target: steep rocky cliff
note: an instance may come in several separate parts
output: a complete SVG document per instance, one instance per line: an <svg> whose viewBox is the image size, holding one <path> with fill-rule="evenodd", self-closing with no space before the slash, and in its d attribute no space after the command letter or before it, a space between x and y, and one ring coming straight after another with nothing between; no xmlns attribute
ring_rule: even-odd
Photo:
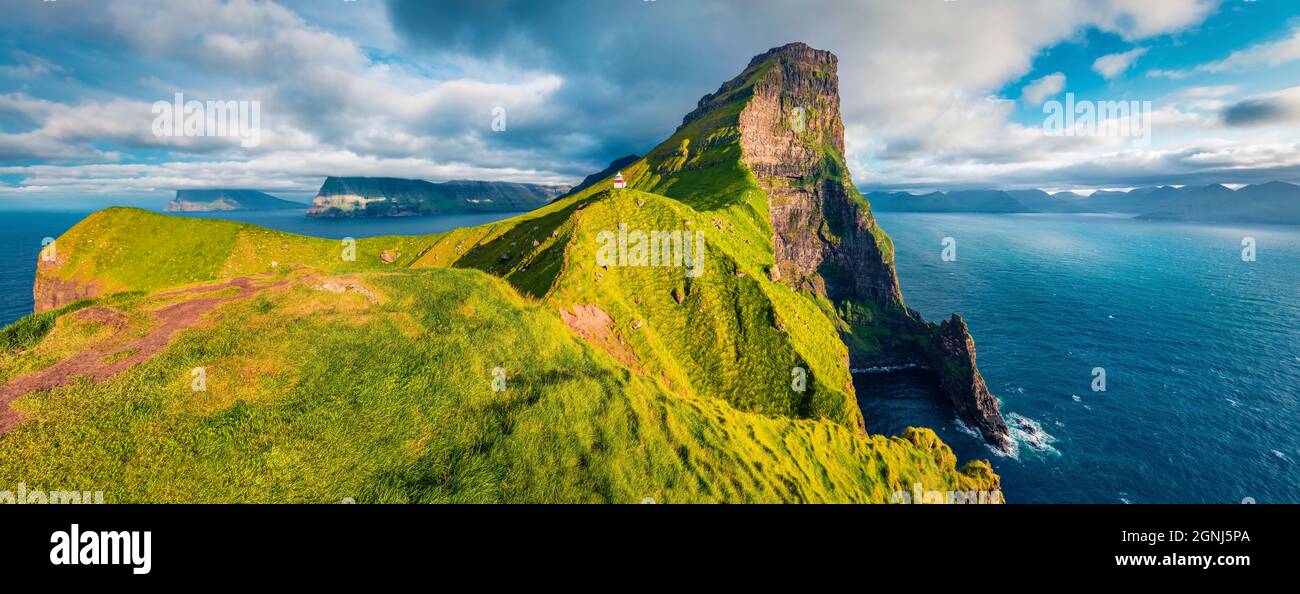
<svg viewBox="0 0 1300 594"><path fill-rule="evenodd" d="M936 328L932 326L932 343L926 358L939 377L941 385L959 416L963 421L979 430L990 443L1005 449L1011 447L1008 428L999 410L999 403L989 390L976 365L975 344L962 317L954 313L950 320L944 321Z"/></svg>
<svg viewBox="0 0 1300 594"><path fill-rule="evenodd" d="M778 274L787 284L829 296L833 302L873 303L889 309L903 304L892 262L892 243L879 229L865 201L855 194L843 163L843 125L840 118L836 56L796 43L755 57L750 66L772 64L753 86L753 95L739 117L744 163L753 171L769 196ZM845 311L851 322L865 312Z"/></svg>
<svg viewBox="0 0 1300 594"><path fill-rule="evenodd" d="M34 311L38 313L56 309L84 299L90 299L100 295L98 284L93 280L81 280L70 278L60 273L66 263L67 257L48 247L42 251L37 263L37 269L33 287Z"/></svg>
<svg viewBox="0 0 1300 594"><path fill-rule="evenodd" d="M754 58L743 76L724 84L718 93L705 97L688 120L716 107L717 98L747 86L750 96L738 118L742 159L768 195L776 265L770 276L798 289L828 298L842 322L841 330L855 368L914 362L930 366L939 375L944 392L962 420L979 429L990 443L1003 448L1009 447L1008 432L996 399L990 394L976 366L973 340L959 315L940 326L925 323L919 315L904 305L893 263L892 242L878 226L866 200L855 189L843 160L844 144L838 89L837 60L833 54L798 43L776 48Z"/></svg>

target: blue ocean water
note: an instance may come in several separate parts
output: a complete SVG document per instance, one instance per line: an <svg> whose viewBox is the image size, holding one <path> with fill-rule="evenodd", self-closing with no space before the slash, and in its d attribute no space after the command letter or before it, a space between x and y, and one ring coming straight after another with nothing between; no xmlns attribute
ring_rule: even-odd
<svg viewBox="0 0 1300 594"><path fill-rule="evenodd" d="M945 319L954 311L964 314L976 342L979 367L1020 440L1016 456L997 456L957 425L951 411L935 403L935 383L919 372L864 374L854 378L869 429L874 433L896 434L908 425L933 426L962 459L989 458L1000 475L1010 502L1213 502L1300 502L1300 228L1279 226L1221 227L1135 221L1124 217L1088 215L1002 215L878 213L879 222L895 241L897 268L906 302L931 320ZM941 256L944 237L956 240L956 261L946 262ZM1242 261L1242 240L1254 237L1257 261ZM1093 391L1094 367L1105 369L1105 391Z"/></svg>
<svg viewBox="0 0 1300 594"><path fill-rule="evenodd" d="M0 326L6 325L32 312L34 304L32 289L38 255L45 237L56 238L87 216L90 212L30 212L0 211ZM279 211L236 211L220 213L188 213L184 216L240 221L298 234L334 239L347 237L360 238L384 235L420 235L443 232L454 228L477 225L511 217L520 213L497 213L378 219L340 220L307 218L304 210L283 210Z"/></svg>
<svg viewBox="0 0 1300 594"><path fill-rule="evenodd" d="M83 218L89 213L41 212L12 212L0 211L0 327L7 325L18 319L31 313L34 305L32 290L37 261L45 238L56 238Z"/></svg>

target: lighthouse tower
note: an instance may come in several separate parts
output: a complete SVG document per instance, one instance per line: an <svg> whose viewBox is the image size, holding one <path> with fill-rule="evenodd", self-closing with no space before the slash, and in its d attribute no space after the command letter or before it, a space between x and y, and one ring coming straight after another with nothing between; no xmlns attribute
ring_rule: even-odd
<svg viewBox="0 0 1300 594"><path fill-rule="evenodd" d="M613 180L613 188L618 189L622 189L626 187L626 182L621 173L620 170L616 175Z"/></svg>

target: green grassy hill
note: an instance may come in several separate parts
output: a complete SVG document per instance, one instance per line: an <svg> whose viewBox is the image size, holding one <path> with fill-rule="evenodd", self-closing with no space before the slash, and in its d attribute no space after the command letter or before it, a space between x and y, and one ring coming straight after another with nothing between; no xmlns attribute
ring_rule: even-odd
<svg viewBox="0 0 1300 594"><path fill-rule="evenodd" d="M654 378L631 372L604 352L571 335L550 308L530 301L497 279L479 272L433 269L352 275L349 280L369 288L378 298L313 289L312 271L300 269L270 277L290 284L226 306L150 360L102 383L82 382L20 398L16 406L31 417L0 440L0 481L36 489L103 489L107 501L287 501L336 502L350 496L360 502L601 502L816 501L882 501L915 483L974 490L997 483L985 465L955 472L952 453L925 430L901 438L867 437L838 423L740 411L718 399L672 391ZM5 379L43 365L104 335L96 326L65 313L36 347L3 354ZM148 331L148 315L178 298L126 293L101 303L130 315L129 331ZM206 367L206 392L192 392L190 369ZM505 391L493 391L493 368L507 369Z"/></svg>
<svg viewBox="0 0 1300 594"><path fill-rule="evenodd" d="M88 373L14 397L7 434L0 436L0 482L47 489L102 489L111 501L336 501L347 496L363 502L713 502L799 501L886 502L899 490L993 491L1000 483L984 461L958 468L951 450L924 428L893 438L867 434L849 373L851 325L828 296L780 281L771 220L775 192L744 161L741 122L754 85L768 82L776 57L757 61L686 121L670 139L622 171L631 187L614 191L606 180L514 219L432 236L363 238L349 261L341 242L303 237L231 222L173 217L120 207L95 213L56 241L58 257L38 269L38 303L51 310L23 320L0 333L0 384L15 384L62 365ZM621 229L697 232L705 241L697 277L684 267L601 265L602 238ZM842 157L829 150L830 165L796 183L842 183ZM206 390L192 391L192 369L205 369ZM792 389L794 369L806 372L806 389ZM142 360L110 376L102 369L137 358ZM498 367L506 376L506 390L493 390ZM218 284L236 278L252 279L237 288ZM873 238L885 253L887 236Z"/></svg>

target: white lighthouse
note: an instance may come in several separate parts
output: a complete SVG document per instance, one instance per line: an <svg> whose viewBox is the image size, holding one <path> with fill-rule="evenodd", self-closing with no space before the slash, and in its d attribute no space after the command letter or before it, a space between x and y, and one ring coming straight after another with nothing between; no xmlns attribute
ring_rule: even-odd
<svg viewBox="0 0 1300 594"><path fill-rule="evenodd" d="M613 188L618 189L622 189L626 187L626 182L621 173L620 170L616 175L613 180Z"/></svg>

